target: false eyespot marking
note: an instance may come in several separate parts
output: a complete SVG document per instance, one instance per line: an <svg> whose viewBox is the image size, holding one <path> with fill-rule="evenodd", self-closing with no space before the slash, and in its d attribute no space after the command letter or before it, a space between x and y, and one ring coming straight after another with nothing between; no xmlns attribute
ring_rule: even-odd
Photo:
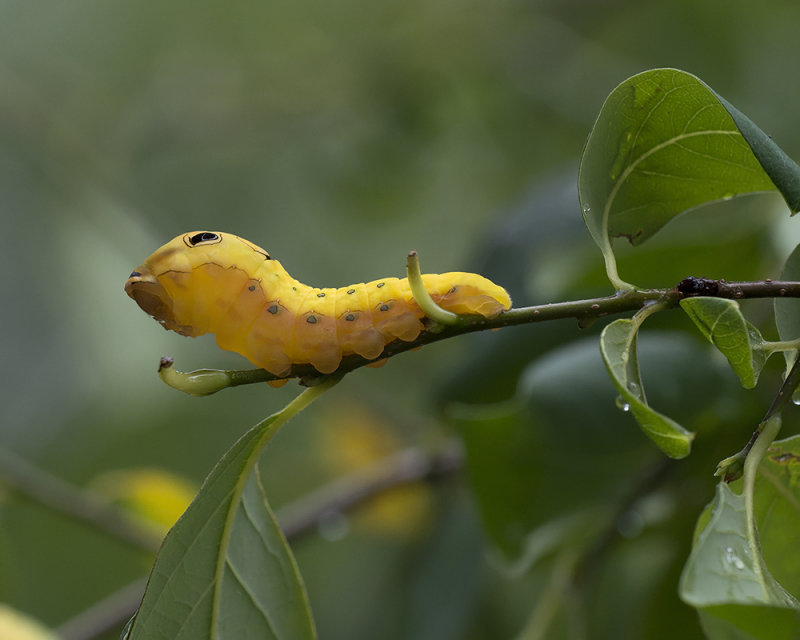
<svg viewBox="0 0 800 640"><path fill-rule="evenodd" d="M221 242L221 237L217 234L213 232L199 232L189 237L184 236L184 239L187 245L191 247L195 247L202 244L209 244Z"/></svg>
<svg viewBox="0 0 800 640"><path fill-rule="evenodd" d="M354 354L373 360L380 356L386 345L396 340L413 341L424 328L422 311L413 299L407 279L390 278L338 288L313 288L296 281L265 250L235 235L211 231L198 231L180 235L160 248L132 272L125 285L127 294L166 328L191 337L212 332L221 348L239 353L256 365L278 376L288 375L292 365L309 363L323 374L337 370L343 356ZM422 275L424 286L438 306L455 313L493 317L510 307L511 301L505 290L480 275L460 272Z"/></svg>

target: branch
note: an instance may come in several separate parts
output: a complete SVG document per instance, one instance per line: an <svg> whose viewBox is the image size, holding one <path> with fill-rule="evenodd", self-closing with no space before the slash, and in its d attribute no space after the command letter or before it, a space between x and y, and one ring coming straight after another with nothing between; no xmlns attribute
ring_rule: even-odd
<svg viewBox="0 0 800 640"><path fill-rule="evenodd" d="M40 469L7 450L0 448L0 478L21 494L54 510L109 534L140 550L155 554L161 546L162 536L145 527L138 525L133 518L127 516L119 509L100 496L86 489L79 489Z"/></svg>
<svg viewBox="0 0 800 640"><path fill-rule="evenodd" d="M436 323L436 331L425 330L413 341L405 342L397 340L387 345L377 360L383 359L462 334L559 319L574 318L584 327L605 316L637 311L654 302L659 302L662 309L675 308L683 298L699 296L717 297L737 300L757 298L800 297L800 282L766 280L747 282L729 282L702 278L688 277L672 288L622 291L610 296L547 304L511 309L491 318L475 315L470 322L446 326ZM312 386L329 377L319 373L311 364L293 365L288 375L276 376L262 369L227 371L206 369L184 373L174 370L172 358L166 357L161 360L159 372L164 381L175 388L194 395L208 395L224 388L263 382L296 378L304 385ZM332 375L339 376L375 362L353 353L343 357L340 366Z"/></svg>
<svg viewBox="0 0 800 640"><path fill-rule="evenodd" d="M421 481L434 481L460 470L463 463L463 453L459 441L453 440L439 452L432 453L416 448L410 448L387 457L363 469L336 480L301 499L280 509L276 516L287 539L293 542L313 530L329 516L347 511L390 489Z"/></svg>
<svg viewBox="0 0 800 640"><path fill-rule="evenodd" d="M134 615L141 601L147 582L147 578L140 578L119 589L54 629L59 640L90 640L108 633L117 629Z"/></svg>

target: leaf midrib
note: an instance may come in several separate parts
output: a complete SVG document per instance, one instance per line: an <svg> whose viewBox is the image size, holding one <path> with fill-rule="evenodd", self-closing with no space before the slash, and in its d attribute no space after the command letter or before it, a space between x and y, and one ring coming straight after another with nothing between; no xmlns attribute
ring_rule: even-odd
<svg viewBox="0 0 800 640"><path fill-rule="evenodd" d="M615 182L609 195L603 210L602 227L602 233L604 238L608 239L608 221L610 216L610 212L617 195L622 186L639 164L654 154L664 149L685 139L702 136L721 135L742 137L740 132L736 129L730 130L706 130L680 134L664 141L652 147L632 161L622 172ZM638 132L636 137L638 140Z"/></svg>

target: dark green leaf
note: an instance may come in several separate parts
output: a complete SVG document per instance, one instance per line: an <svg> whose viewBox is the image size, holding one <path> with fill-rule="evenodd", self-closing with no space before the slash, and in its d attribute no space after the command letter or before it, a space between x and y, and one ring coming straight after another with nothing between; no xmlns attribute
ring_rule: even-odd
<svg viewBox="0 0 800 640"><path fill-rule="evenodd" d="M726 100L715 93L720 102L730 114L739 130L766 173L785 200L792 214L800 212L800 166L774 143L771 137L766 134L747 117Z"/></svg>
<svg viewBox="0 0 800 640"><path fill-rule="evenodd" d="M695 76L675 69L656 69L628 78L611 93L603 106L585 147L579 173L579 194L585 221L593 237L604 254L610 279L617 287L626 284L619 280L611 247L611 238L625 236L634 244L642 243L678 214L706 203L743 194L779 189L793 213L800 209L800 168L763 132Z"/></svg>
<svg viewBox="0 0 800 640"><path fill-rule="evenodd" d="M643 430L659 447L667 455L674 458L681 458L688 455L694 435L669 418L658 413L647 404L639 372L636 344L638 325L629 319L619 319L604 327L601 337L601 354L614 384L620 395L620 402L634 417Z"/></svg>
<svg viewBox="0 0 800 640"><path fill-rule="evenodd" d="M542 450L542 435L531 421L527 423L515 406L504 404L491 408L472 409L466 405L451 407L449 417L465 442L470 482L486 529L494 544L510 558L518 557L522 549L525 537L543 517L542 504L536 501L544 474L535 452Z"/></svg>
<svg viewBox="0 0 800 640"><path fill-rule="evenodd" d="M725 356L744 387L749 389L755 386L762 368L771 352L761 348L765 342L758 329L745 320L736 301L711 297L693 297L681 300L680 305L708 340Z"/></svg>
<svg viewBox="0 0 800 640"><path fill-rule="evenodd" d="M559 521L567 529L575 525L575 518L565 521L571 513L608 508L609 502L629 485L631 475L640 475L659 461L659 454L630 424L628 416L617 408L611 400L614 392L597 348L596 339L586 339L553 351L530 365L523 374L515 401L490 406L450 405L449 417L464 439L470 481L486 528L492 540L508 557L516 558L530 542L529 533L548 522ZM648 353L656 359L676 353L675 343L658 342ZM559 538L566 538L566 532L560 529Z"/></svg>
<svg viewBox="0 0 800 640"><path fill-rule="evenodd" d="M246 433L221 459L186 512L169 533L155 563L142 604L130 632L130 640L182 640L311 639L316 637L305 592L292 555L268 505L256 468L252 466L268 432L281 414L275 414Z"/></svg>

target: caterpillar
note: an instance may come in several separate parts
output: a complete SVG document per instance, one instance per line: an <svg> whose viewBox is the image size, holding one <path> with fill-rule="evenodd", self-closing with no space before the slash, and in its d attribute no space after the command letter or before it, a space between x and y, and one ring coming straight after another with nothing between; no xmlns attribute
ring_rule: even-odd
<svg viewBox="0 0 800 640"><path fill-rule="evenodd" d="M125 284L125 291L142 309L167 329L189 337L213 332L220 348L239 353L257 366L279 377L288 376L293 364L310 364L322 374L332 373L338 368L343 356L357 354L369 360L378 359L387 344L396 340L414 341L424 329L424 314L412 296L407 278L389 278L337 288L313 288L293 279L280 264L263 249L238 236L217 231L196 231L180 235L161 247L132 272ZM493 317L510 308L511 300L503 288L476 274L454 272L422 275L424 287L439 306L457 314L470 314Z"/></svg>

